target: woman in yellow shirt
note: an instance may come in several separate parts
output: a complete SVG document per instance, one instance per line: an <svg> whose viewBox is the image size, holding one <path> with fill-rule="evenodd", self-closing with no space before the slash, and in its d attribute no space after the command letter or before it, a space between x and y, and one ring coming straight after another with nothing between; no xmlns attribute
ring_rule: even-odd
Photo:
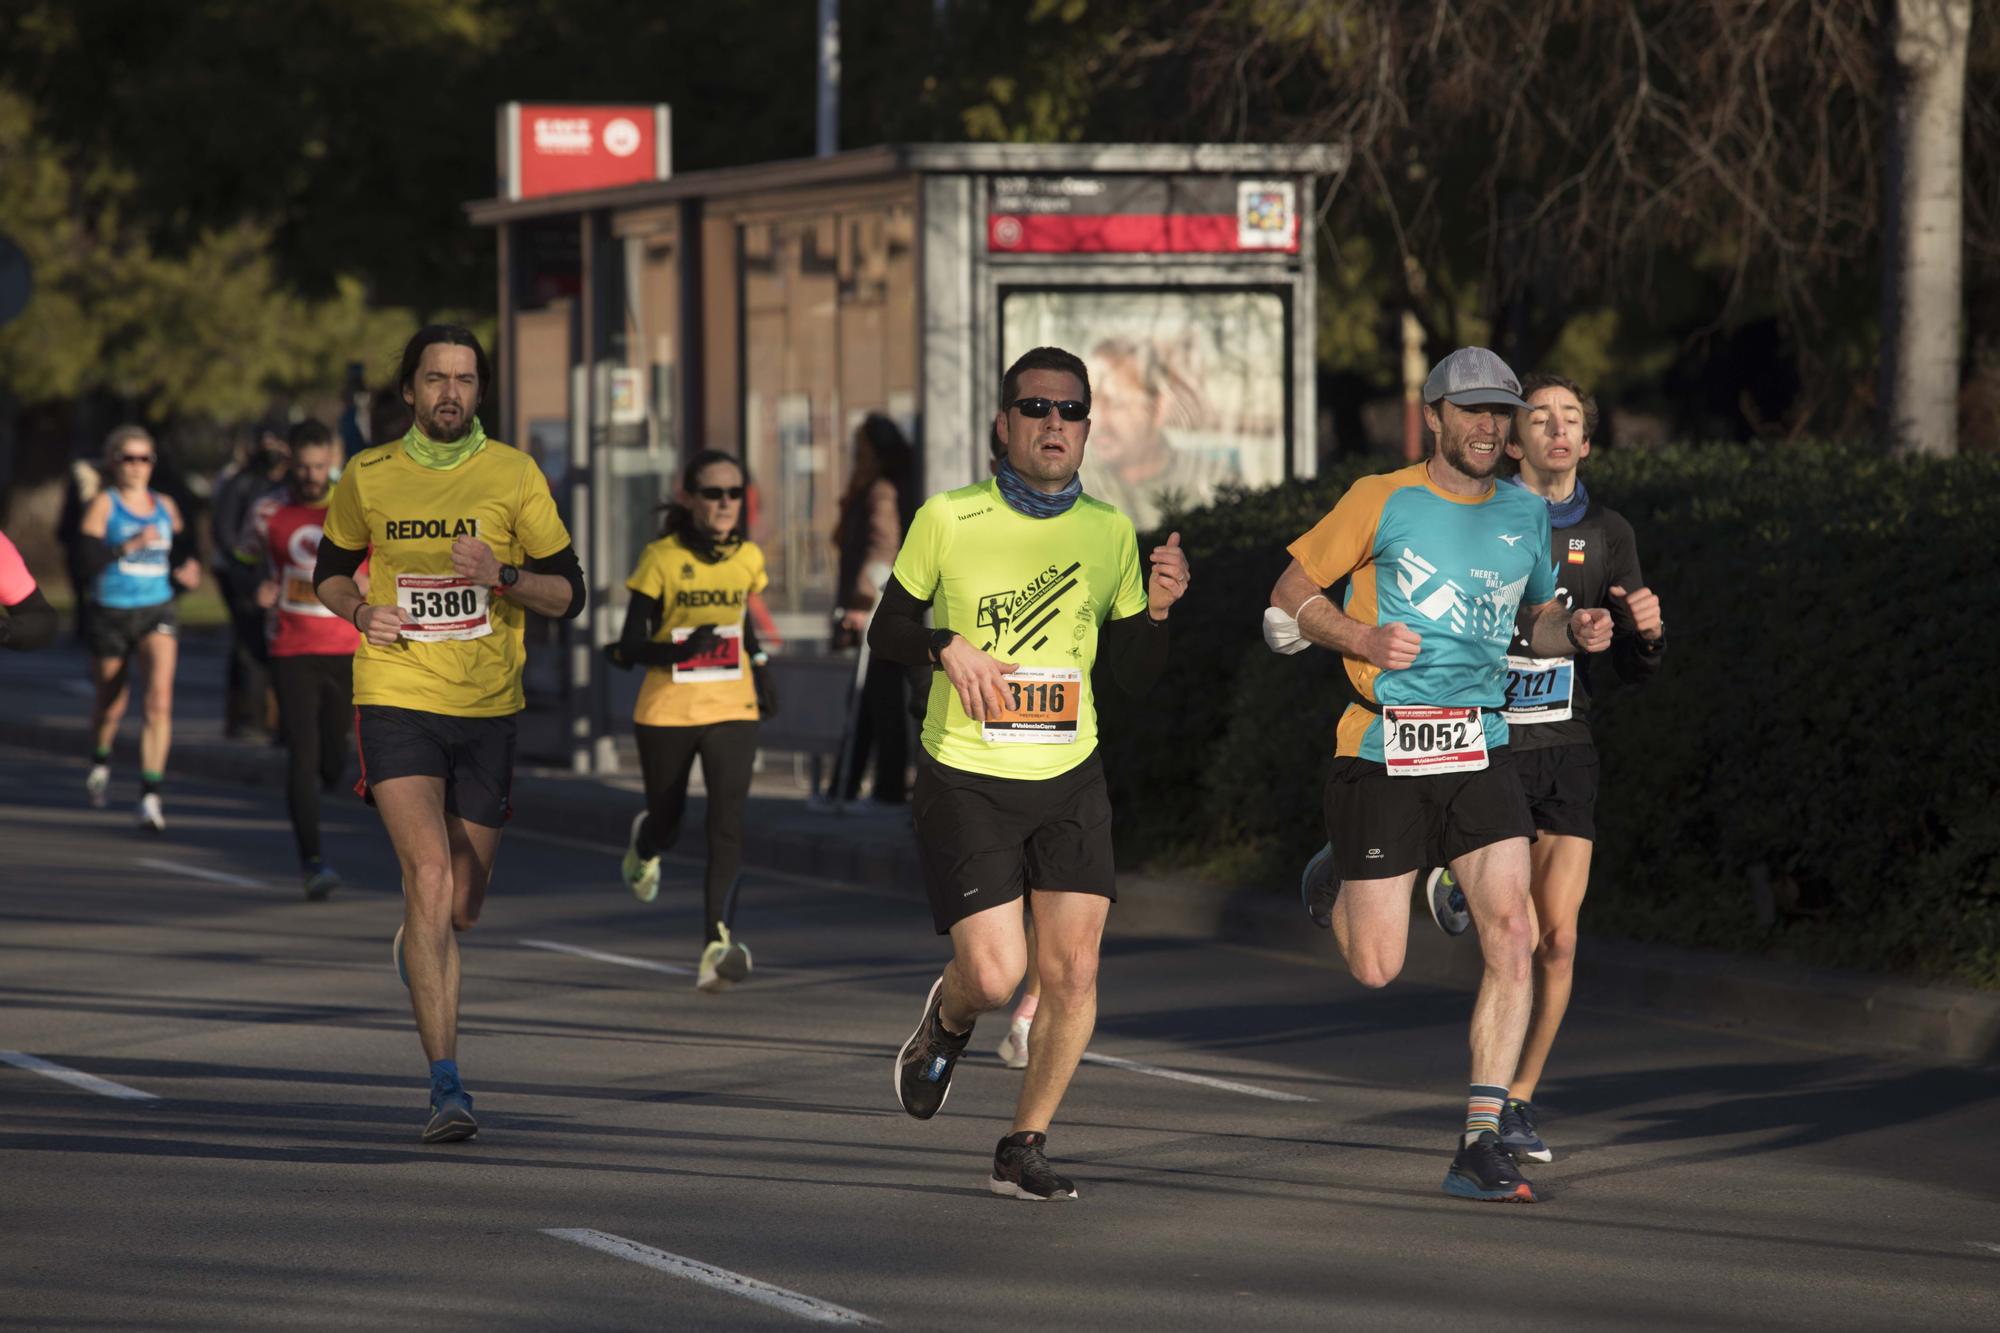
<svg viewBox="0 0 2000 1333"><path fill-rule="evenodd" d="M699 962L698 989L715 993L745 978L751 970L751 953L731 932L742 852L743 822L761 714L755 670L762 662L747 601L768 585L763 553L742 530L745 472L732 455L711 449L694 455L681 476L681 498L667 507L663 536L645 548L627 584L631 596L620 640L603 650L612 665L647 669L635 709L635 729L648 805L634 819L622 867L625 883L641 902L653 902L659 889L660 857L679 837L693 758L700 755L707 792L708 861L705 876L705 944Z"/></svg>

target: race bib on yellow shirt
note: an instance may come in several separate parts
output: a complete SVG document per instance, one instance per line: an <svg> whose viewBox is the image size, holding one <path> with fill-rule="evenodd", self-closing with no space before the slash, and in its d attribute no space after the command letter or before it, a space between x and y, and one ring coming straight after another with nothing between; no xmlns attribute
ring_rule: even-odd
<svg viewBox="0 0 2000 1333"><path fill-rule="evenodd" d="M396 578L397 603L407 618L400 637L417 642L470 641L493 633L489 610L489 589L460 576L449 575L398 574Z"/></svg>
<svg viewBox="0 0 2000 1333"><path fill-rule="evenodd" d="M743 678L741 626L716 626L716 639L707 651L673 665L672 678L675 683L738 681ZM671 630L672 643L679 644L686 642L699 627L683 626Z"/></svg>
<svg viewBox="0 0 2000 1333"><path fill-rule="evenodd" d="M1386 705L1382 709L1381 735L1386 769L1390 776L1423 776L1484 770L1488 765L1488 752L1479 707L1398 706Z"/></svg>
<svg viewBox="0 0 2000 1333"><path fill-rule="evenodd" d="M997 715L989 716L982 726L985 741L997 744L1072 744L1078 739L1082 692L1082 670L1075 668L1023 666L1005 678L1008 692L1007 706Z"/></svg>

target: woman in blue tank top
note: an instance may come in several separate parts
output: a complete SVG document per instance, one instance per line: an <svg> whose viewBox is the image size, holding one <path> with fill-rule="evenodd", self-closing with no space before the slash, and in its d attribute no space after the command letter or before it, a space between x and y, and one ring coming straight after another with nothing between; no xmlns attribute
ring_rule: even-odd
<svg viewBox="0 0 2000 1333"><path fill-rule="evenodd" d="M142 783L137 822L141 828L162 833L164 822L159 793L171 737L173 681L177 658L175 588L192 588L200 581L200 565L184 547L185 523L172 499L149 488L157 455L154 441L143 428L123 425L112 432L106 443L107 488L87 507L80 526L93 576L86 593L93 606L89 632L95 690L92 724L92 767L85 786L92 806L101 808L108 802L111 746L129 698L130 661L136 654L146 677L141 754Z"/></svg>

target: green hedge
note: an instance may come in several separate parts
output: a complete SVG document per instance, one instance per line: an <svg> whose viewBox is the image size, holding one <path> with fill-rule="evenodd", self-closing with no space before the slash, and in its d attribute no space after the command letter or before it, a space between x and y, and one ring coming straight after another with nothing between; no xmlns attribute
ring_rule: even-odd
<svg viewBox="0 0 2000 1333"><path fill-rule="evenodd" d="M1596 721L1603 766L1599 840L1586 930L2000 987L2000 734L1984 713L2000 663L2000 457L1900 463L1854 447L1787 445L1612 452L1588 464L1591 488L1633 522L1649 583L1660 594L1671 647L1661 672L1644 688L1619 687L1607 668ZM1173 666L1158 690L1138 704L1101 691L1122 861L1202 867L1227 880L1293 893L1298 868L1324 838L1319 797L1346 681L1331 653L1279 658L1263 648L1258 625L1287 543L1323 515L1354 473L1225 498L1175 520L1194 565L1194 584L1174 618Z"/></svg>

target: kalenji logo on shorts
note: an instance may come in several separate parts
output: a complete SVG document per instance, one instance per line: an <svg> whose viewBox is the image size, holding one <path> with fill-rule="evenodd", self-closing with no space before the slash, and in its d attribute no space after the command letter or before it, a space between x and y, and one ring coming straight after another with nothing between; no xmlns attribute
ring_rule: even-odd
<svg viewBox="0 0 2000 1333"><path fill-rule="evenodd" d="M433 519L394 519L385 521L385 539L392 541L431 539L454 539L459 536L478 536L478 520L474 518L463 518L455 520Z"/></svg>

